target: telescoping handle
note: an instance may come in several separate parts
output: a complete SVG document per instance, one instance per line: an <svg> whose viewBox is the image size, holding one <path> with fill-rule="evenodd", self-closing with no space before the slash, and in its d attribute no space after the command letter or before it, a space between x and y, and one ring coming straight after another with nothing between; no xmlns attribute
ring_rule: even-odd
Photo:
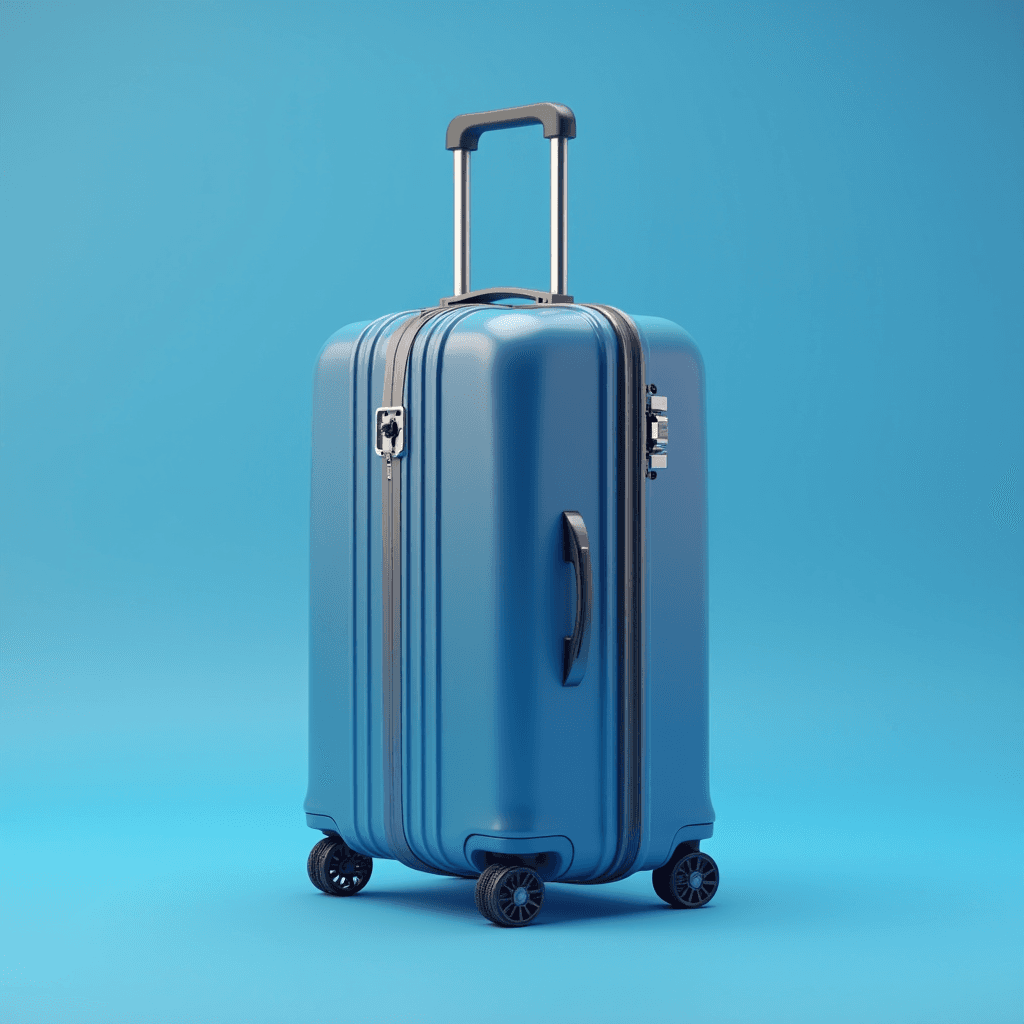
<svg viewBox="0 0 1024 1024"><path fill-rule="evenodd" d="M446 148L454 151L454 296L444 304L476 299L488 301L470 292L470 153L478 148L480 135L484 132L541 123L546 138L551 140L551 266L550 293L527 292L516 289L499 289L506 295L521 295L539 302L573 301L568 295L567 276L567 141L576 137L575 115L564 105L546 102L485 112L459 115L450 122L446 137Z"/></svg>

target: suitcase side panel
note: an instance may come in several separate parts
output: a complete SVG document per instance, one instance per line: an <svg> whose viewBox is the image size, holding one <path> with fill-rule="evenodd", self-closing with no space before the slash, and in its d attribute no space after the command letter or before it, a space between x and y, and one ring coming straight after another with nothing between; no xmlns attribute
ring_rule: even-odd
<svg viewBox="0 0 1024 1024"><path fill-rule="evenodd" d="M383 768L380 678L381 618L380 469L370 432L374 409L379 405L383 384L383 361L389 335L410 314L401 312L367 324L351 324L332 337L322 351L315 374L313 412L313 452L311 482L310 561L309 782L305 811L333 818L341 835L357 851L376 857L388 857L383 818Z"/></svg>
<svg viewBox="0 0 1024 1024"><path fill-rule="evenodd" d="M679 840L709 836L715 818L709 791L707 495L704 368L700 353L688 335L673 322L653 317L635 317L647 349L647 382L656 384L659 396L668 397L668 467L647 483L646 618L646 717L645 842L636 870L655 868L666 862ZM677 836L682 827L708 825Z"/></svg>

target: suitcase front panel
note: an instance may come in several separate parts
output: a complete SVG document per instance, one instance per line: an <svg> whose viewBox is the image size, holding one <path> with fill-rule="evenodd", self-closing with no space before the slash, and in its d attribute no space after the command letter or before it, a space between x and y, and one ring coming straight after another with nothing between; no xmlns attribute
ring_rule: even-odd
<svg viewBox="0 0 1024 1024"><path fill-rule="evenodd" d="M615 386L617 338L596 317L578 309L520 310L477 309L446 337L443 316L413 352L408 398L413 418L407 459L408 637L404 675L409 685L406 709L419 712L419 721L407 719L407 792L424 795L406 802L407 837L418 856L453 870L468 871L464 847L469 836L514 837L566 835L577 850L571 871L596 872L608 863L616 843L616 724L617 630L609 627L615 617ZM562 687L563 638L572 630L572 573L562 554L562 511L579 510L588 526L596 583L591 655L582 685Z"/></svg>

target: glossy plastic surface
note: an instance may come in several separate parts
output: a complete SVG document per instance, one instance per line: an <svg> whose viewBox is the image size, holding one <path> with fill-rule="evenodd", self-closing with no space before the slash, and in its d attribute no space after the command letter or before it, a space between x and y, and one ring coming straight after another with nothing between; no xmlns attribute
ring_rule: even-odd
<svg viewBox="0 0 1024 1024"><path fill-rule="evenodd" d="M616 408L618 342L608 322L591 310L567 305L547 308L457 307L431 321L414 345L406 391L407 424L403 500L405 831L416 857L444 871L472 873L491 836L494 852L535 854L536 838L550 836L565 880L592 880L608 867L616 849L617 805ZM310 775L306 812L331 817L351 848L373 857L389 857L384 829L381 676L381 471L373 446L373 417L382 393L384 355L390 334L408 313L340 330L326 345L317 368L314 396L311 550ZM648 377L668 399L672 429L668 467L647 483L647 669L645 685L644 833L635 870L659 866L672 854L679 829L713 822L707 774L707 627L703 372L698 352L681 329L665 320L634 318L644 341ZM572 569L563 559L562 512L576 509L588 524L594 585L591 643L586 674L576 687L562 686L564 642L574 623Z"/></svg>

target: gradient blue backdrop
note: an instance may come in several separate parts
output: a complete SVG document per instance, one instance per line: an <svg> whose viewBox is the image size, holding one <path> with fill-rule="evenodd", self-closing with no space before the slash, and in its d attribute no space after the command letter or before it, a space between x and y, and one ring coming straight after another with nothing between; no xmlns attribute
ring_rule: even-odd
<svg viewBox="0 0 1024 1024"><path fill-rule="evenodd" d="M0 15L2 266L3 1010L5 1021L372 1021L1019 1022L1024 1016L1021 780L1024 400L1024 56L1022 4L611 4L1 3ZM570 148L570 288L577 297L676 319L699 341L709 376L713 788L722 889L710 909L688 914L664 910L645 875L597 889L551 886L542 920L523 933L494 930L474 911L471 883L422 876L385 861L358 900L328 900L308 886L303 859L315 836L303 826L310 381L319 346L336 327L451 293L451 162L442 133L454 114L545 99L571 104L580 128ZM474 164L474 282L541 287L546 281L546 149L536 129L487 137Z"/></svg>

